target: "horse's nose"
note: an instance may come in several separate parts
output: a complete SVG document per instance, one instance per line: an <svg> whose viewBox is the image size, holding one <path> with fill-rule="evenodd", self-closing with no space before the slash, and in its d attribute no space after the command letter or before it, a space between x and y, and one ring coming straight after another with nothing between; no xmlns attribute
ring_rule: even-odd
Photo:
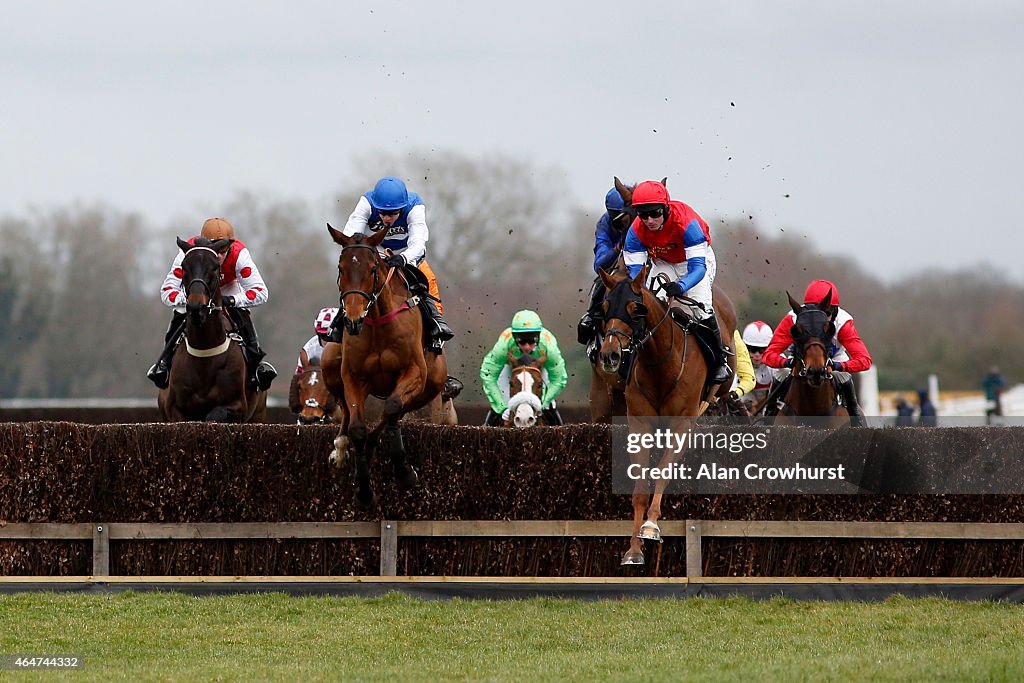
<svg viewBox="0 0 1024 683"><path fill-rule="evenodd" d="M601 354L602 363L607 369L613 371L617 369L621 361L621 356L620 351L616 350L610 352Z"/></svg>

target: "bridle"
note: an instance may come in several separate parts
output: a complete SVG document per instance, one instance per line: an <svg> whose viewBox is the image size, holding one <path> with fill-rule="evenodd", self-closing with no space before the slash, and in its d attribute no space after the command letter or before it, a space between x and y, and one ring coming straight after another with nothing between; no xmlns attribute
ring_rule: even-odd
<svg viewBox="0 0 1024 683"><path fill-rule="evenodd" d="M341 312L347 322L349 319L344 311L344 298L351 294L358 294L368 301L361 315L352 323L357 324L366 318L369 312L376 304L380 296L388 284L395 270L394 266L390 267L387 274L378 288L378 276L381 263L376 247L365 244L351 244L342 248L340 259L344 257L346 251L354 249L366 249L372 251L374 258L374 264L371 270L373 280L372 291L368 292L361 289L350 289L341 291L339 297L339 301ZM342 275L339 269L337 284L340 290L342 285Z"/></svg>
<svg viewBox="0 0 1024 683"><path fill-rule="evenodd" d="M216 284L211 288L210 284L203 278L199 277L194 277L186 283L184 283L182 288L187 298L190 293L194 285L198 283L204 291L208 300L207 304L201 305L186 303L186 309L192 311L198 312L205 308L207 314L220 310L222 307L214 302L215 293L218 291ZM187 251L182 260L182 271L184 276L185 270L185 260L195 252L206 251L214 255L217 260L219 267L220 259L220 254L210 247L200 246L195 246Z"/></svg>
<svg viewBox="0 0 1024 683"><path fill-rule="evenodd" d="M823 380L831 381L833 377L831 365L826 360L830 357L829 350L830 342L835 332L834 322L828 312L823 311L816 307L805 305L797 314L792 330L794 360L800 363L799 370L794 373L795 377L807 379L812 386L819 386ZM811 369L807 365L805 359L808 350L815 347L819 348L826 361L824 367ZM801 324L801 318L810 319L808 323ZM822 331L811 333L807 330Z"/></svg>

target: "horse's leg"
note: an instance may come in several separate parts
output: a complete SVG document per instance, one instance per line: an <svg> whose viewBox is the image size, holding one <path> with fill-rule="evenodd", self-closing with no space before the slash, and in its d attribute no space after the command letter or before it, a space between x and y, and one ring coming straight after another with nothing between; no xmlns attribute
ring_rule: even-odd
<svg viewBox="0 0 1024 683"><path fill-rule="evenodd" d="M385 401L381 425L384 429L384 440L393 465L395 479L400 489L408 489L415 485L418 477L414 467L407 462L405 449L398 422L404 413L427 403L423 399L425 379L424 368L414 363L408 367L398 380L395 390Z"/></svg>
<svg viewBox="0 0 1024 683"><path fill-rule="evenodd" d="M638 477L634 483L634 491L632 496L633 518L633 527L629 548L621 560L621 565L644 565L643 544L643 539L649 537L644 535L643 531L645 525L644 518L650 498L650 480L646 477ZM640 434L645 433L650 433L650 426L647 421L630 417L629 422L630 433ZM633 454L632 463L644 468L650 467L650 457L648 449L641 447L638 453ZM636 412L643 414L649 407L643 408L637 407Z"/></svg>
<svg viewBox="0 0 1024 683"><path fill-rule="evenodd" d="M594 423L607 424L611 423L612 411L612 402L610 389L598 372L593 363L591 363L591 381L589 397L589 401L591 420Z"/></svg>
<svg viewBox="0 0 1024 683"><path fill-rule="evenodd" d="M364 409L367 387L347 375L344 379L348 420L347 429L343 429L335 441L335 454L339 460L344 457L336 454L343 453L346 447L354 452L356 487L356 503L363 509L372 508L376 503L376 497L372 488L370 465L372 454L367 444L368 432L365 420ZM350 443L341 443L343 434Z"/></svg>

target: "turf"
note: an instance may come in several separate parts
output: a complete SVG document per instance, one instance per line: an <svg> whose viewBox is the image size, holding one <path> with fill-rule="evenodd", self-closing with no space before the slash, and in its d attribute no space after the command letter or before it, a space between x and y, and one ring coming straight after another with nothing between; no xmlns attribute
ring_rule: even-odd
<svg viewBox="0 0 1024 683"><path fill-rule="evenodd" d="M109 595L23 594L0 597L0 654L72 654L85 658L85 669L69 672L0 673L0 679L146 680L415 681L462 680L508 681L851 680L1021 680L1024 676L1024 607L1012 604L897 598L875 603L835 603L725 599L675 599L584 602L552 599L512 601L424 601L394 594L383 598L295 598L280 594L192 597L176 593L126 593Z"/></svg>

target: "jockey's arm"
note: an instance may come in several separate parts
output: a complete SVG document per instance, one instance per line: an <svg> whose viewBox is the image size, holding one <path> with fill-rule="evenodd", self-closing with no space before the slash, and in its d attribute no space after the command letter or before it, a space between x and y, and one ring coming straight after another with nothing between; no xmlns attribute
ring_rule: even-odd
<svg viewBox="0 0 1024 683"><path fill-rule="evenodd" d="M736 354L736 378L737 382L733 392L737 397L741 397L753 390L756 384L756 380L748 349L743 341L739 330L735 330L733 338Z"/></svg>
<svg viewBox="0 0 1024 683"><path fill-rule="evenodd" d="M853 319L849 319L840 329L837 335L839 341L846 350L850 359L846 361L837 369L847 372L862 372L868 370L872 364L872 359L864 343L856 330Z"/></svg>
<svg viewBox="0 0 1024 683"><path fill-rule="evenodd" d="M350 237L359 234L370 234L369 225L369 221L372 212L372 208L365 196L360 196L356 206L350 215L342 232L346 236Z"/></svg>
<svg viewBox="0 0 1024 683"><path fill-rule="evenodd" d="M687 273L677 281L685 293L703 279L707 271L706 259L709 245L700 225L696 220L692 220L687 226L683 234L683 241L685 249L685 255L687 266Z"/></svg>
<svg viewBox="0 0 1024 683"><path fill-rule="evenodd" d="M545 387L541 403L543 408L547 408L550 404L565 388L567 384L567 373L564 360L557 343L555 336L545 329L540 336L545 347L547 358L544 368L548 373L548 381Z"/></svg>
<svg viewBox="0 0 1024 683"><path fill-rule="evenodd" d="M596 274L602 268L607 271L613 266L618 254L618 242L612 234L612 224L606 212L597 223L595 230L594 263L594 270Z"/></svg>
<svg viewBox="0 0 1024 683"><path fill-rule="evenodd" d="M766 365L772 368L783 368L787 359L783 354L792 344L791 330L794 320L792 316L786 315L779 323L775 330L771 341L762 356L762 362Z"/></svg>
<svg viewBox="0 0 1024 683"><path fill-rule="evenodd" d="M417 265L426 257L426 245L429 239L429 232L425 218L425 206L421 204L410 209L407 217L408 229L408 238L407 245L401 252L408 264Z"/></svg>
<svg viewBox="0 0 1024 683"><path fill-rule="evenodd" d="M161 300L165 305L172 307L182 306L184 303L181 292L182 284L182 277L181 264L185 254L179 249L178 253L173 262L171 267L164 280L160 290Z"/></svg>
<svg viewBox="0 0 1024 683"><path fill-rule="evenodd" d="M269 301L269 292L263 279L248 249L244 248L239 254L235 267L236 280L242 292L242 296L236 299L236 306L240 308L248 308L261 305Z"/></svg>
<svg viewBox="0 0 1024 683"><path fill-rule="evenodd" d="M480 373L480 378L483 390L492 410L500 414L509 406L497 383L498 378L502 370L507 363L507 354L508 344L511 337L511 327L502 332L493 348L486 354L481 364Z"/></svg>
<svg viewBox="0 0 1024 683"><path fill-rule="evenodd" d="M640 240L636 235L632 227L629 228L623 246L623 259L628 271L629 277L634 278L640 271L646 262L648 255L646 246Z"/></svg>

